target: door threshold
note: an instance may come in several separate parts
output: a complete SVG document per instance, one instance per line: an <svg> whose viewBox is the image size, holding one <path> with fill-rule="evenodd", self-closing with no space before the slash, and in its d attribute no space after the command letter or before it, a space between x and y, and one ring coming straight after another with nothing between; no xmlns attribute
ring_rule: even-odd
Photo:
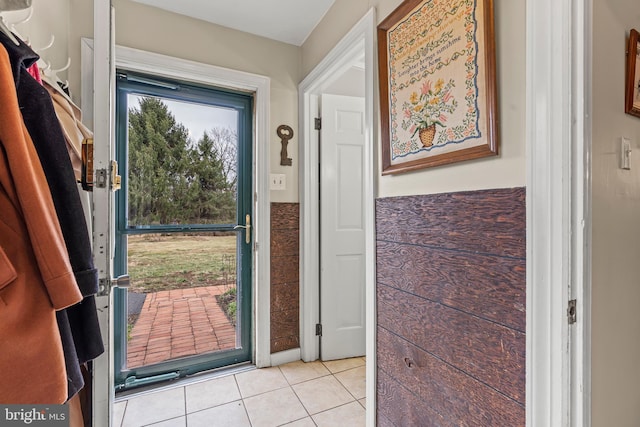
<svg viewBox="0 0 640 427"><path fill-rule="evenodd" d="M168 381L156 383L151 385L138 387L134 389L125 390L117 392L114 401L117 402L127 400L132 397L136 397L185 386L227 376L250 371L256 369L256 365L249 362L242 363L215 369L201 372L190 376Z"/></svg>

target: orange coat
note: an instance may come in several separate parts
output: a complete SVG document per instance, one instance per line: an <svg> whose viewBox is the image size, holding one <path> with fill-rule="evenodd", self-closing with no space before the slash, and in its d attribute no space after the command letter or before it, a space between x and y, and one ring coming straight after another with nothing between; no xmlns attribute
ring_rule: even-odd
<svg viewBox="0 0 640 427"><path fill-rule="evenodd" d="M67 397L67 381L63 353L54 311L78 303L82 298L72 271L47 183L37 154L20 114L10 62L5 48L0 45L0 403L8 404L17 403L63 403Z"/></svg>

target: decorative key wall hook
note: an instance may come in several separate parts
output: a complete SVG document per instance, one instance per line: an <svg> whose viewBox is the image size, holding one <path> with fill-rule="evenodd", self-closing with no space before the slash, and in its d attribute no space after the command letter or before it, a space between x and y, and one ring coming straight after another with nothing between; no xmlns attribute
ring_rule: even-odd
<svg viewBox="0 0 640 427"><path fill-rule="evenodd" d="M284 125L280 125L277 129L277 135L281 138L281 142L282 146L280 154L281 154L281 158L280 165L292 166L292 159L288 157L287 151L287 147L289 140L293 138L294 134L293 130L290 126Z"/></svg>

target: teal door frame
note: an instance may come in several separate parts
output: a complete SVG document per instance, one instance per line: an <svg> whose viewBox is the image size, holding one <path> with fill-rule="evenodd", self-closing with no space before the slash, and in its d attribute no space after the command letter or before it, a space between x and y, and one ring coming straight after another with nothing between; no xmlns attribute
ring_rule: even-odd
<svg viewBox="0 0 640 427"><path fill-rule="evenodd" d="M122 190L116 193L116 217L114 273L116 277L127 274L127 262L126 241L128 235L160 233L220 232L238 231L238 226L244 226L247 214L253 220L252 186L253 164L252 140L253 112L253 98L251 94L236 91L200 86L165 78L118 70L116 88L116 155L122 181ZM237 213L236 224L192 224L140 226L129 226L127 218L128 153L127 149L128 119L127 97L132 93L233 109L238 112L238 182ZM114 303L114 368L116 389L121 390L156 382L183 377L196 373L221 367L251 361L253 328L252 308L253 232L249 230L249 240L245 240L245 229L239 229L237 241L237 290L240 302L238 324L240 331L240 344L239 348L166 361L152 365L133 368L126 367L127 336L126 327L126 290L115 288L113 297Z"/></svg>

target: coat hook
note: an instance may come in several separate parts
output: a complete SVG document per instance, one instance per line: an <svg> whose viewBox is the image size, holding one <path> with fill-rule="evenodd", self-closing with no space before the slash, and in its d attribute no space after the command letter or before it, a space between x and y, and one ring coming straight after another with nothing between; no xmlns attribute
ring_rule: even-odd
<svg viewBox="0 0 640 427"><path fill-rule="evenodd" d="M42 51L46 50L52 47L54 43L55 39L55 35L52 34L49 42L47 45L41 48L37 49L35 49L38 53Z"/></svg>
<svg viewBox="0 0 640 427"><path fill-rule="evenodd" d="M27 22L32 18L34 11L33 5L28 7L30 8L26 9L28 12L27 16L25 18L21 20L19 20L11 24L12 29L15 25L19 25Z"/></svg>
<svg viewBox="0 0 640 427"><path fill-rule="evenodd" d="M69 56L67 62L65 66L59 69L54 69L50 70L54 73L57 73L68 69L70 67L71 63L71 59Z"/></svg>

